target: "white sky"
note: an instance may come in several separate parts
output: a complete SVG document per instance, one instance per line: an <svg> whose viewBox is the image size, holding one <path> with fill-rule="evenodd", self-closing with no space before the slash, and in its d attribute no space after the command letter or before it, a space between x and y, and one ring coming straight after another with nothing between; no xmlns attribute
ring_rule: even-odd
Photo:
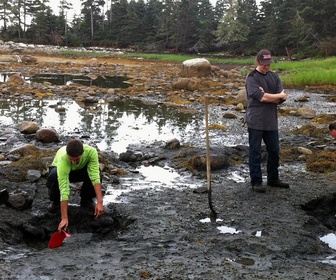
<svg viewBox="0 0 336 280"><path fill-rule="evenodd" d="M80 12L81 6L81 1L79 0L71 0L71 1L73 8L70 12L69 10L68 18L71 19L73 16L73 14L77 14L77 16ZM52 9L57 13L60 0L50 0L50 2L49 2ZM210 0L211 3L214 7L217 1L217 0ZM261 0L256 0L257 4L260 3ZM107 1L109 0L105 0Z"/></svg>
<svg viewBox="0 0 336 280"><path fill-rule="evenodd" d="M81 1L79 0L71 0L72 5L74 10L75 10L78 15L81 8ZM60 0L50 0L50 5L55 11L59 9L57 7L59 6ZM214 7L215 5L217 0L210 0L210 2L211 2Z"/></svg>

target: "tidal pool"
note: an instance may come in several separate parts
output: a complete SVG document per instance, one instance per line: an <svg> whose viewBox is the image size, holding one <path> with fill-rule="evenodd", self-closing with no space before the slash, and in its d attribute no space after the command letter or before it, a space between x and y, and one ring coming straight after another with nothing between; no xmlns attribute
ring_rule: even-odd
<svg viewBox="0 0 336 280"><path fill-rule="evenodd" d="M97 104L85 107L70 99L0 99L0 120L2 124L9 125L15 125L27 120L34 120L42 128L46 128L53 127L61 135L73 135L79 137L90 139L101 151L112 151L118 154L125 152L127 147L132 144L150 143L154 141L166 141L176 138L183 142L187 142L194 137L203 125L203 119L192 114L179 112L174 108L156 104L150 105L146 105L138 100L119 100L111 102L100 100ZM57 108L63 108L64 112L58 112Z"/></svg>
<svg viewBox="0 0 336 280"><path fill-rule="evenodd" d="M74 83L83 85L88 86L96 86L102 88L126 88L130 86L127 82L128 78L123 76L93 76L81 75L59 74L37 74L39 75L27 76L23 76L24 80L28 83L39 83L48 82L54 85L69 85ZM6 82L8 78L12 73L0 73L0 82Z"/></svg>

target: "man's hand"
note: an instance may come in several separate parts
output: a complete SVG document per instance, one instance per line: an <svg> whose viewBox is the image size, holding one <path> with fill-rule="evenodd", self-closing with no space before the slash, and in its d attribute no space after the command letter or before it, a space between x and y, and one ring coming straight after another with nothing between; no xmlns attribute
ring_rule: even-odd
<svg viewBox="0 0 336 280"><path fill-rule="evenodd" d="M61 232L63 228L64 229L67 229L68 225L68 219L62 219L60 223L59 224L58 228L58 232Z"/></svg>
<svg viewBox="0 0 336 280"><path fill-rule="evenodd" d="M95 219L96 219L101 216L104 212L104 209L103 202L97 202L96 206L95 207L95 211L94 216L95 214Z"/></svg>
<svg viewBox="0 0 336 280"><path fill-rule="evenodd" d="M286 99L287 101L288 96L283 90L280 94L279 92L280 97L279 95L280 99L280 101L283 100L283 103Z"/></svg>
<svg viewBox="0 0 336 280"><path fill-rule="evenodd" d="M96 184L94 186L95 194L96 192L97 203L95 207L95 212L94 214L96 219L102 215L104 211L103 200L102 187L100 183Z"/></svg>

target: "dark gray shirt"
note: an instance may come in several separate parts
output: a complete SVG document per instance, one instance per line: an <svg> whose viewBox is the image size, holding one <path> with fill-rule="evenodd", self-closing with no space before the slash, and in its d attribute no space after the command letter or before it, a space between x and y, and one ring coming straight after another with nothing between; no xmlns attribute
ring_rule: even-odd
<svg viewBox="0 0 336 280"><path fill-rule="evenodd" d="M278 126L277 103L272 103L260 102L265 92L272 94L280 93L283 89L281 81L279 77L275 72L269 71L265 74L261 73L254 69L253 71L249 73L246 79L245 85L247 94L248 103L248 107L246 111L246 121L248 128L259 130L272 131L278 130ZM263 88L264 92L260 88Z"/></svg>

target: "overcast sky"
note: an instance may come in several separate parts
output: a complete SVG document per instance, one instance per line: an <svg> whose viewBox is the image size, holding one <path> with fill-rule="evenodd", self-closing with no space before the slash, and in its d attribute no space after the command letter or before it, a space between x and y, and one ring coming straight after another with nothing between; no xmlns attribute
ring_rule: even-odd
<svg viewBox="0 0 336 280"><path fill-rule="evenodd" d="M73 6L74 10L76 10L76 12L78 15L81 7L81 1L79 0L71 0L71 2ZM56 8L59 6L60 0L50 0L50 5L55 11L59 9ZM211 2L214 7L215 5L217 0L210 0L210 2Z"/></svg>
<svg viewBox="0 0 336 280"><path fill-rule="evenodd" d="M68 15L68 18L71 19L73 15L74 14L75 14L79 15L81 7L81 1L79 0L71 0L70 2L72 3L73 7L73 11L70 11ZM58 12L58 8L60 1L61 0L50 0L50 5L57 14ZM211 3L214 7L215 5L217 0L210 0ZM261 0L257 0L257 3L261 2L259 1Z"/></svg>

